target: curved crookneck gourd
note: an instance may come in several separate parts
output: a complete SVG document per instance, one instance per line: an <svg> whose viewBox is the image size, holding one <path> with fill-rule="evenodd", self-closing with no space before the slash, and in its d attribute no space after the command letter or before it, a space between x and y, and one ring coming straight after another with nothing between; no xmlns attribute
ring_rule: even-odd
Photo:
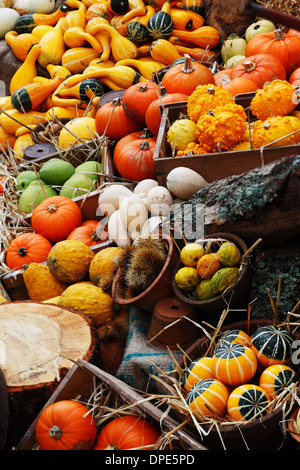
<svg viewBox="0 0 300 470"><path fill-rule="evenodd" d="M87 23L86 18L86 12L87 8L85 4L78 0L68 0L64 3L68 7L75 9L71 11L68 11L64 18L62 24L62 28L64 34L68 28L76 26L83 28L85 31L86 23Z"/></svg>
<svg viewBox="0 0 300 470"><path fill-rule="evenodd" d="M25 60L21 66L17 69L12 78L10 82L10 93L11 95L18 89L33 82L33 78L37 76L36 61L41 51L39 44L34 44L30 50Z"/></svg>

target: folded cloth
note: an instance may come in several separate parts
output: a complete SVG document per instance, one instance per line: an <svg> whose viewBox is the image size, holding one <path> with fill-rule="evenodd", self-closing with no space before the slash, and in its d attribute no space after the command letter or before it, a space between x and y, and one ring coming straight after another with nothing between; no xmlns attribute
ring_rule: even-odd
<svg viewBox="0 0 300 470"><path fill-rule="evenodd" d="M167 393L166 387L153 377L150 376L160 377L164 383L168 379L161 371L168 375L174 370L175 366L174 357L176 360L182 355L182 351L172 351L172 354L167 348L161 348L150 343L147 334L151 319L151 314L132 306L129 312L129 329L127 341L122 361L116 374L117 377L128 385L140 391L153 394L163 394Z"/></svg>

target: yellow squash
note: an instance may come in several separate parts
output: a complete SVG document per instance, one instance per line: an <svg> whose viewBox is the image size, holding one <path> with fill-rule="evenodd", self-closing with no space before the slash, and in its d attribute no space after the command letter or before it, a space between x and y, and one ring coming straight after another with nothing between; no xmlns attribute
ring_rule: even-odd
<svg viewBox="0 0 300 470"><path fill-rule="evenodd" d="M75 48L71 48L65 51L62 57L61 61L61 65L69 70L71 74L75 74L82 73L89 64L93 59L100 59L100 52L92 48L82 47L77 47Z"/></svg>
<svg viewBox="0 0 300 470"><path fill-rule="evenodd" d="M14 91L20 88L33 82L33 78L37 76L36 61L41 51L41 48L39 44L34 44L30 50L25 60L21 66L16 71L12 77L10 83L10 94L12 95Z"/></svg>
<svg viewBox="0 0 300 470"><path fill-rule="evenodd" d="M63 36L62 24L63 18L60 18L57 23L53 29L44 34L40 41L41 52L38 58L38 62L42 67L46 68L48 64L58 65L61 64L62 57L66 49L66 46L64 41Z"/></svg>
<svg viewBox="0 0 300 470"><path fill-rule="evenodd" d="M74 26L78 26L84 29L85 29L86 25L86 12L87 8L85 4L83 2L76 0L68 0L64 3L69 7L74 9L75 10L68 11L66 15L62 24L63 32L64 32L69 28Z"/></svg>
<svg viewBox="0 0 300 470"><path fill-rule="evenodd" d="M25 61L26 58L30 49L33 44L36 44L40 41L36 37L29 33L25 33L19 34L15 31L8 31L5 36L5 41L10 47L17 58L22 61Z"/></svg>

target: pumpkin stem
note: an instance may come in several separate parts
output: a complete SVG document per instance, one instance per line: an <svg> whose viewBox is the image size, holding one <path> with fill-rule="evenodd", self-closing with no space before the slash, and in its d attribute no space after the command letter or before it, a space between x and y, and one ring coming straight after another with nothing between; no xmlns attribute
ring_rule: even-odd
<svg viewBox="0 0 300 470"><path fill-rule="evenodd" d="M284 39L283 34L283 32L279 29L275 29L274 32L274 39L275 39L279 41Z"/></svg>
<svg viewBox="0 0 300 470"><path fill-rule="evenodd" d="M57 440L61 438L62 434L61 428L59 426L55 425L49 430L49 432L50 436L54 439Z"/></svg>
<svg viewBox="0 0 300 470"><path fill-rule="evenodd" d="M140 149L143 150L147 150L151 147L150 146L149 142L145 140L145 141L142 142L139 146Z"/></svg>
<svg viewBox="0 0 300 470"><path fill-rule="evenodd" d="M191 58L189 54L184 54L184 64L181 70L184 73L190 73L194 71L194 67L193 67Z"/></svg>
<svg viewBox="0 0 300 470"><path fill-rule="evenodd" d="M215 89L212 87L208 87L207 90L208 94L215 94Z"/></svg>
<svg viewBox="0 0 300 470"><path fill-rule="evenodd" d="M27 248L23 247L20 247L17 252L19 256L23 257L26 256L27 252Z"/></svg>
<svg viewBox="0 0 300 470"><path fill-rule="evenodd" d="M117 107L115 106L119 106L123 103L121 103L121 98L119 97L115 98L112 100L112 106Z"/></svg>
<svg viewBox="0 0 300 470"><path fill-rule="evenodd" d="M57 211L58 207L56 204L50 204L47 208L48 212L53 213Z"/></svg>
<svg viewBox="0 0 300 470"><path fill-rule="evenodd" d="M92 240L94 241L98 241L100 240L97 234L97 230L95 230L91 235Z"/></svg>
<svg viewBox="0 0 300 470"><path fill-rule="evenodd" d="M168 94L168 93L165 87L161 87L161 97L162 97Z"/></svg>
<svg viewBox="0 0 300 470"><path fill-rule="evenodd" d="M154 136L148 128L144 128L143 131L143 132L140 136L141 139L149 138Z"/></svg>
<svg viewBox="0 0 300 470"><path fill-rule="evenodd" d="M245 71L247 72L251 72L251 71L255 70L256 66L256 64L250 60L245 60L244 63L245 67Z"/></svg>
<svg viewBox="0 0 300 470"><path fill-rule="evenodd" d="M106 450L119 450L118 446L109 444L105 449Z"/></svg>

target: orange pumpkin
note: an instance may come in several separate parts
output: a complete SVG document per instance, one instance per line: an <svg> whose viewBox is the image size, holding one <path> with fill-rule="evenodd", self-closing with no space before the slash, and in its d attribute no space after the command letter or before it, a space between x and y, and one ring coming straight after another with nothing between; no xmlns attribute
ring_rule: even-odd
<svg viewBox="0 0 300 470"><path fill-rule="evenodd" d="M48 254L52 247L51 243L44 237L42 235L34 233L24 233L16 237L10 244L7 251L6 258L6 265L11 269L22 269L24 264L27 265L33 262L39 263L47 260Z"/></svg>
<svg viewBox="0 0 300 470"><path fill-rule="evenodd" d="M31 217L31 222L33 230L37 233L43 236L52 243L55 243L65 239L73 229L81 224L82 216L80 209L76 203L67 197L59 196L53 196L46 199L35 208Z"/></svg>
<svg viewBox="0 0 300 470"><path fill-rule="evenodd" d="M268 367L263 371L260 377L259 382L259 386L264 389L271 399L278 397L281 393L291 385L297 381L297 376L293 369L286 365L279 364L275 364Z"/></svg>
<svg viewBox="0 0 300 470"><path fill-rule="evenodd" d="M236 386L246 383L252 379L257 369L257 360L255 355L249 347L238 343L227 343L223 342L217 349L212 359L212 369L215 377L217 378L227 385Z"/></svg>
<svg viewBox="0 0 300 470"><path fill-rule="evenodd" d="M173 93L177 92L189 95L193 92L198 85L215 84L214 76L209 68L202 64L191 60L190 56L186 54L184 57L184 63L178 63L170 67L164 75L161 84L166 89L168 93Z"/></svg>
<svg viewBox="0 0 300 470"><path fill-rule="evenodd" d="M161 95L160 88L156 83L151 81L145 82L140 82L127 88L124 93L122 99L122 105L126 113L132 118L139 123L144 124L145 122L145 114L147 109L151 102L155 100Z"/></svg>
<svg viewBox="0 0 300 470"><path fill-rule="evenodd" d="M37 442L41 450L89 450L93 447L97 434L97 429L95 420L84 405L78 402L70 400L63 400L54 403L45 408L37 420L35 432Z"/></svg>
<svg viewBox="0 0 300 470"><path fill-rule="evenodd" d="M195 384L186 396L186 402L190 408L198 413L202 416L221 416L225 414L229 392L226 386L220 381L214 378L207 378Z"/></svg>
<svg viewBox="0 0 300 470"><path fill-rule="evenodd" d="M236 65L232 70L230 78L233 79L237 77L245 77L251 80L256 84L258 88L262 88L265 83L275 79L286 80L286 71L284 66L280 60L274 56L270 54L256 54L254 55L248 56Z"/></svg>
<svg viewBox="0 0 300 470"><path fill-rule="evenodd" d="M263 53L270 54L279 59L285 68L287 76L288 76L292 73L294 69L300 66L300 38L293 35L289 35L278 29L267 33L263 33L253 36L247 44L245 51L245 56L247 57L259 53Z"/></svg>
<svg viewBox="0 0 300 470"><path fill-rule="evenodd" d="M104 426L104 427L100 432L94 447L93 450L151 450L157 441L161 434L159 428L143 417L132 415L126 415L114 419Z"/></svg>
<svg viewBox="0 0 300 470"><path fill-rule="evenodd" d="M161 116L164 111L160 108L168 103L181 102L186 102L188 97L186 94L178 92L172 93L168 93L166 89L162 87L161 92L161 96L155 100L151 102L146 111L145 116L145 120L147 128L156 136L158 135L161 120Z"/></svg>
<svg viewBox="0 0 300 470"><path fill-rule="evenodd" d="M187 369L183 383L183 386L186 391L189 392L193 386L201 380L209 378L213 378L213 374L211 365L212 361L212 357L201 357L192 362Z"/></svg>
<svg viewBox="0 0 300 470"><path fill-rule="evenodd" d="M227 343L236 343L243 344L249 347L251 342L251 339L249 335L243 331L238 329L234 329L232 330L228 330L223 333L221 337L216 344L215 350L217 350L220 345L225 341Z"/></svg>
<svg viewBox="0 0 300 470"><path fill-rule="evenodd" d="M227 412L230 418L234 421L243 421L243 422L255 419L259 419L268 413L270 409L270 399L266 392L259 386L252 384L246 384L238 387L232 391L228 399L227 406Z"/></svg>
<svg viewBox="0 0 300 470"><path fill-rule="evenodd" d="M254 92L257 90L258 86L251 80L245 77L235 77L237 78L224 80L222 84L223 88L228 91L233 95L231 96L236 96L237 94Z"/></svg>
<svg viewBox="0 0 300 470"><path fill-rule="evenodd" d="M74 240L79 240L83 241L86 245L90 247L107 241L109 237L107 228L102 224L98 221L96 228L92 223L88 224L77 227L67 236L67 240L73 239Z"/></svg>

